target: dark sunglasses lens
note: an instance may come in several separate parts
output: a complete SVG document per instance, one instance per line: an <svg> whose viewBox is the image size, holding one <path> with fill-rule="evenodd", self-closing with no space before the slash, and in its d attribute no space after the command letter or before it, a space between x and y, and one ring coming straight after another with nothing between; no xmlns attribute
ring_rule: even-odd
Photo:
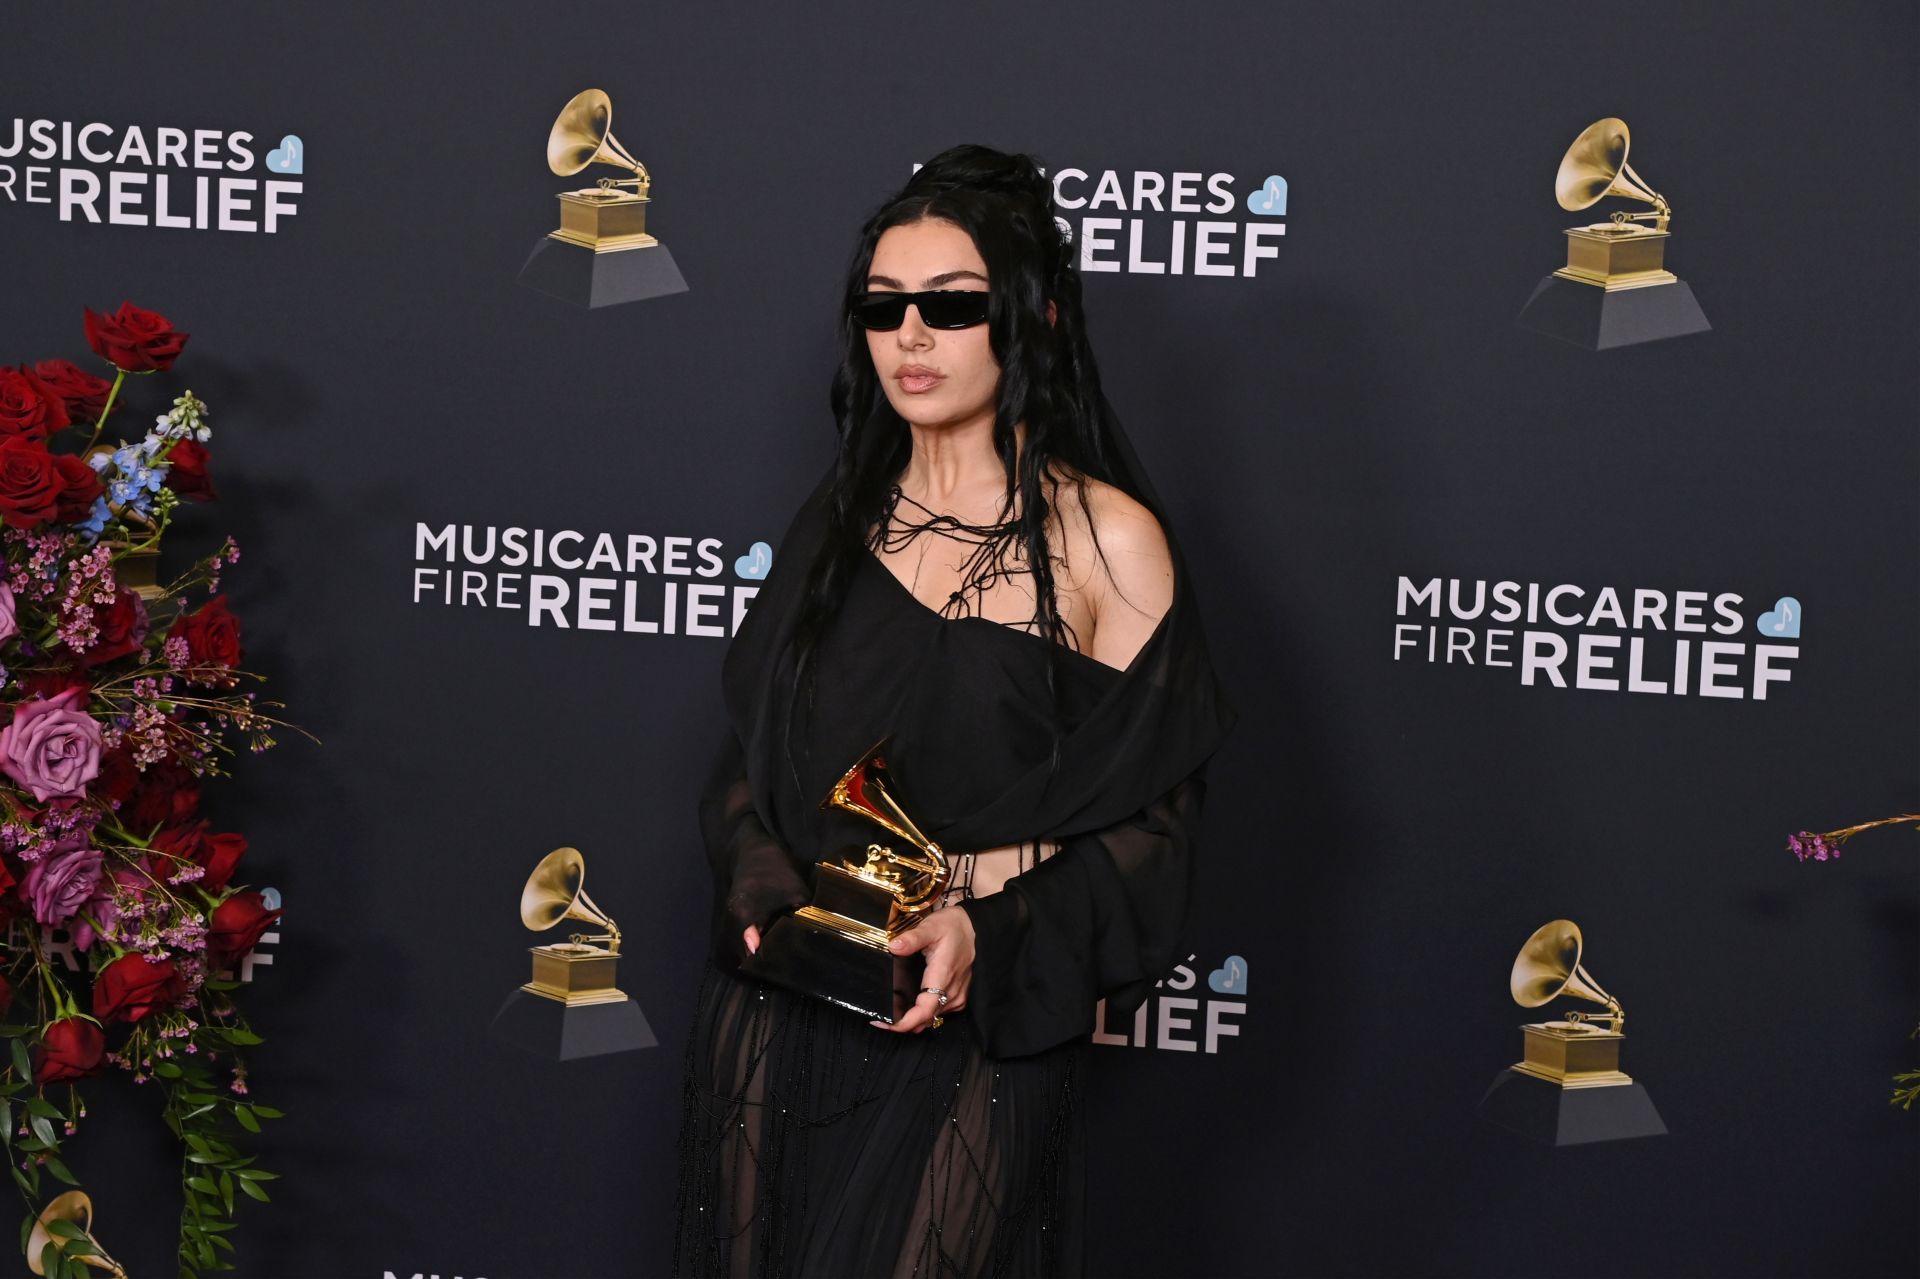
<svg viewBox="0 0 1920 1279"><path fill-rule="evenodd" d="M957 329L984 322L987 318L989 293L985 291L942 291L922 294L918 298L921 318L930 328Z"/></svg>
<svg viewBox="0 0 1920 1279"><path fill-rule="evenodd" d="M906 299L902 293L863 293L856 297L851 309L854 319L866 328L881 330L897 329L904 322Z"/></svg>

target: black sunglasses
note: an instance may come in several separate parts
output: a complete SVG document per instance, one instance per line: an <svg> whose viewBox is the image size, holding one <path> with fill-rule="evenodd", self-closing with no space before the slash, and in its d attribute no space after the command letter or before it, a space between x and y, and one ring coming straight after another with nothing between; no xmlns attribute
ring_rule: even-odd
<svg viewBox="0 0 1920 1279"><path fill-rule="evenodd" d="M948 330L961 329L984 323L988 318L990 291L932 290L920 292L867 292L855 295L849 313L857 323L870 330L889 331L898 329L904 322L907 307L910 303L917 307L922 323L931 328Z"/></svg>

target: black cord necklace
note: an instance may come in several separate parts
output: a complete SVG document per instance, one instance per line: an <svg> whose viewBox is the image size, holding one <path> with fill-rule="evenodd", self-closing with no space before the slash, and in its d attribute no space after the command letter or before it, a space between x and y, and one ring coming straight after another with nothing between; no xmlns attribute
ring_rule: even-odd
<svg viewBox="0 0 1920 1279"><path fill-rule="evenodd" d="M964 616L976 612L980 598L997 580L1015 578L1025 570L1009 565L1009 558L1018 558L1018 520L986 524L968 523L951 514L935 512L908 496L896 484L890 490L871 544L876 551L896 552L904 549L923 533L933 532L974 548L960 567L961 583L938 613L944 616ZM905 502L924 514L925 518L902 518L899 507Z"/></svg>

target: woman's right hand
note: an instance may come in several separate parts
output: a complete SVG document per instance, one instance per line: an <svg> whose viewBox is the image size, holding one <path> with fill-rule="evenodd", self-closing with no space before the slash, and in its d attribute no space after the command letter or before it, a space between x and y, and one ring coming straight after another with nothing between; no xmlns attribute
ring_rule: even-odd
<svg viewBox="0 0 1920 1279"><path fill-rule="evenodd" d="M760 943L760 932L756 926L749 925L745 930L743 935L749 953L755 953Z"/></svg>

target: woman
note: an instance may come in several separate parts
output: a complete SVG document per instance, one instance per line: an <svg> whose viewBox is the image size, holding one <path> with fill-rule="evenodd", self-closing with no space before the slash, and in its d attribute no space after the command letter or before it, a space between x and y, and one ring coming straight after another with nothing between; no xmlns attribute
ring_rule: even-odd
<svg viewBox="0 0 1920 1279"><path fill-rule="evenodd" d="M730 728L701 805L702 830L715 878L714 963L706 973L687 1052L675 1273L730 1275L1056 1275L1083 1271L1082 1079L1096 1001L1129 1013L1178 957L1205 763L1233 718L1215 684L1178 547L1100 389L1069 245L1053 220L1050 184L1028 157L963 145L936 156L867 221L849 274L833 403L840 439L834 466L798 513L723 667ZM889 757L906 811L957 863L948 895L892 946L926 959L919 1001L891 1026L737 973L775 919L811 900L811 868L885 836L855 815L818 807L833 782L876 740L891 734Z"/></svg>

